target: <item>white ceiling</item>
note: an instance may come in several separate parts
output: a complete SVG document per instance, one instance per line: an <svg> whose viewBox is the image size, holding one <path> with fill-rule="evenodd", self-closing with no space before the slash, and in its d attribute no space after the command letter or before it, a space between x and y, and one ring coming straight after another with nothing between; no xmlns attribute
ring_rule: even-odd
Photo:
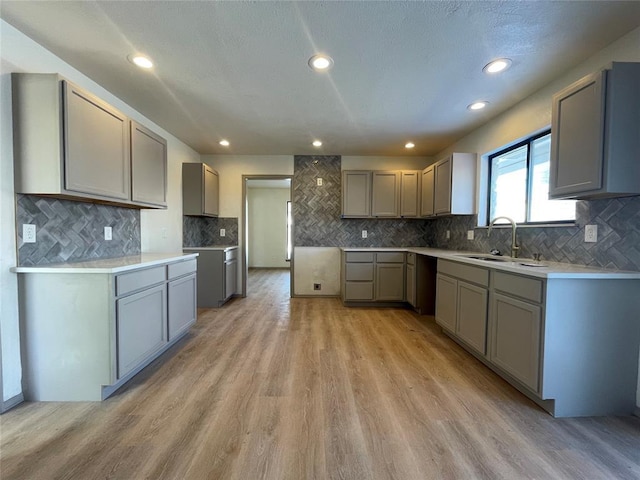
<svg viewBox="0 0 640 480"><path fill-rule="evenodd" d="M599 50L640 25L640 1L501 1L275 2L151 1L1 1L1 17L201 153L268 154L433 155ZM308 68L307 60L318 51L328 53L336 63L331 71L320 75ZM511 69L499 76L490 77L482 73L482 67L494 58L505 56L514 60ZM139 70L125 59L133 52L147 53L157 65L152 72ZM491 102L484 112L470 112L465 107L479 98ZM408 139L417 144L411 153L402 148ZM309 145L317 137L325 143L320 150ZM227 149L217 144L222 137L232 142Z"/></svg>

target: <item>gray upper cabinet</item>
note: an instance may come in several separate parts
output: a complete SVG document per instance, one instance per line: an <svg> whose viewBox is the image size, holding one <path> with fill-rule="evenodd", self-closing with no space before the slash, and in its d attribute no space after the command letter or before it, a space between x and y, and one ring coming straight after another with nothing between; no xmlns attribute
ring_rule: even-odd
<svg viewBox="0 0 640 480"><path fill-rule="evenodd" d="M64 165L65 189L73 192L123 200L130 199L130 169L128 120L125 115L93 96L66 81L62 81L64 122Z"/></svg>
<svg viewBox="0 0 640 480"><path fill-rule="evenodd" d="M372 174L372 203L371 214L375 217L398 217L400 204L400 185L401 181L400 172L394 171L374 171Z"/></svg>
<svg viewBox="0 0 640 480"><path fill-rule="evenodd" d="M140 147L140 143L131 138L130 121L124 114L93 95L65 80L56 74L12 73L14 139L14 164L16 193L50 195L81 200L106 202L132 207L142 207L167 206L154 200L160 196L164 198L166 189L163 183L159 191L149 192L158 176L166 177L166 146L164 164L156 166L153 174L147 172L137 178L143 178L142 197L132 197L132 178L131 149ZM140 187L140 182L134 177L133 188ZM157 141L163 140L154 135Z"/></svg>
<svg viewBox="0 0 640 480"><path fill-rule="evenodd" d="M434 216L434 198L435 166L431 165L422 171L421 194L421 208L420 213L422 217Z"/></svg>
<svg viewBox="0 0 640 480"><path fill-rule="evenodd" d="M348 218L369 217L371 214L371 184L372 172L368 171L342 171L342 216Z"/></svg>
<svg viewBox="0 0 640 480"><path fill-rule="evenodd" d="M208 216L217 217L219 212L219 180L218 173L210 167L202 163L183 163L182 170L183 214L191 216Z"/></svg>
<svg viewBox="0 0 640 480"><path fill-rule="evenodd" d="M476 158L474 153L454 153L434 164L433 182L434 190L433 211L435 215L467 215L475 213Z"/></svg>
<svg viewBox="0 0 640 480"><path fill-rule="evenodd" d="M421 171L400 171L401 178L400 193L400 217L419 217L420 182L422 173Z"/></svg>
<svg viewBox="0 0 640 480"><path fill-rule="evenodd" d="M637 128L640 122L640 63L614 63L609 68L585 77L553 96L550 174L550 198L567 198L584 199L632 195L640 195L640 135Z"/></svg>
<svg viewBox="0 0 640 480"><path fill-rule="evenodd" d="M138 203L161 207L167 207L167 145L166 140L138 123L131 121L131 160L132 182L132 200Z"/></svg>

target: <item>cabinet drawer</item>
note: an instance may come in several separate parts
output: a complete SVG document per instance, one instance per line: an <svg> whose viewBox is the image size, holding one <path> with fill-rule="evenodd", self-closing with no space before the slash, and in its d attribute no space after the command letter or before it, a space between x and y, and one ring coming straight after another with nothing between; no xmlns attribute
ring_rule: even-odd
<svg viewBox="0 0 640 480"><path fill-rule="evenodd" d="M162 282L166 280L165 265L162 266L154 267L119 275L116 276L116 295L119 296Z"/></svg>
<svg viewBox="0 0 640 480"><path fill-rule="evenodd" d="M191 259L191 260L174 263L168 265L168 278L171 279L179 277L196 271L197 269L197 264L196 259Z"/></svg>
<svg viewBox="0 0 640 480"><path fill-rule="evenodd" d="M345 264L345 281L373 281L374 277L374 271L373 264L359 263L361 264Z"/></svg>
<svg viewBox="0 0 640 480"><path fill-rule="evenodd" d="M414 253L407 253L406 256L406 263L410 265L415 265L416 258L416 254Z"/></svg>
<svg viewBox="0 0 640 480"><path fill-rule="evenodd" d="M404 252L376 252L376 263L404 263Z"/></svg>
<svg viewBox="0 0 640 480"><path fill-rule="evenodd" d="M345 282L345 301L356 300L373 300L373 282Z"/></svg>
<svg viewBox="0 0 640 480"><path fill-rule="evenodd" d="M345 252L345 261L354 263L358 262L362 263L373 262L374 258L373 252Z"/></svg>
<svg viewBox="0 0 640 480"><path fill-rule="evenodd" d="M489 271L486 269L449 261L445 260L438 260L437 268L439 273L443 273L455 277L463 279L469 282L488 287L489 283Z"/></svg>
<svg viewBox="0 0 640 480"><path fill-rule="evenodd" d="M229 250L225 252L225 261L228 261L239 258L238 257L238 250L237 248L230 250Z"/></svg>
<svg viewBox="0 0 640 480"><path fill-rule="evenodd" d="M494 289L513 295L517 296L530 301L538 303L542 303L542 296L543 284L542 280L515 275L495 271L493 274L493 285Z"/></svg>

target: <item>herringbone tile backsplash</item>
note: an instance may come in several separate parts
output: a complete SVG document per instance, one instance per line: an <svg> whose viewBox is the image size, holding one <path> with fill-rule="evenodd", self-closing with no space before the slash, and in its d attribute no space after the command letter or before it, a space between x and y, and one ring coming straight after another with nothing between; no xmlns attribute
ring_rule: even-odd
<svg viewBox="0 0 640 480"><path fill-rule="evenodd" d="M511 229L496 228L488 238L486 228L476 228L476 216L451 216L431 220L409 219L341 219L341 156L295 156L293 184L294 244L298 246L333 247L379 247L430 246L440 248L486 252L496 247L509 256ZM521 247L520 257L531 258L533 253L540 253L545 260L609 268L640 271L640 197L622 198L577 202L576 227L530 227L518 229L518 241ZM598 225L598 243L584 243L584 227L588 224ZM467 230L474 230L475 240L467 240ZM368 239L361 239L362 229L368 230ZM318 187L315 180L319 177L323 178L323 185ZM446 239L446 230L451 232L451 239Z"/></svg>
<svg viewBox="0 0 640 480"><path fill-rule="evenodd" d="M238 245L238 218L223 218L187 216L183 216L183 247L229 246ZM225 237L220 237L220 229L225 229Z"/></svg>
<svg viewBox="0 0 640 480"><path fill-rule="evenodd" d="M30 266L79 261L101 258L111 258L139 254L141 250L140 231L140 210L28 195L17 195L17 209L16 220L17 226L18 266ZM35 224L37 243L22 243L22 224ZM104 240L104 226L112 226L112 241Z"/></svg>

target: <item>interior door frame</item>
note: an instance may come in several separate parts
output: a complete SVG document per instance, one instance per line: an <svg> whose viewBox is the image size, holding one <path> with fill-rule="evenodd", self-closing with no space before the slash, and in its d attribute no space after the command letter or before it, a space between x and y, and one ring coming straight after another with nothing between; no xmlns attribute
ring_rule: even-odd
<svg viewBox="0 0 640 480"><path fill-rule="evenodd" d="M248 230L247 226L248 218L247 189L247 180L283 180L288 179L292 182L289 188L289 195L290 201L293 201L293 175L253 175L242 175L242 215L241 220L242 230L241 249L242 297L247 297L247 291L248 263L247 259L248 249ZM290 297L293 297L294 287L294 253L292 247L292 252L290 260ZM293 247L293 238L295 238L295 223L292 215L291 225L292 239L291 239Z"/></svg>

